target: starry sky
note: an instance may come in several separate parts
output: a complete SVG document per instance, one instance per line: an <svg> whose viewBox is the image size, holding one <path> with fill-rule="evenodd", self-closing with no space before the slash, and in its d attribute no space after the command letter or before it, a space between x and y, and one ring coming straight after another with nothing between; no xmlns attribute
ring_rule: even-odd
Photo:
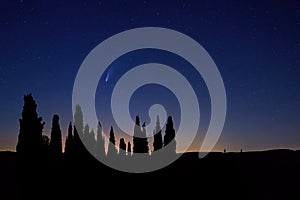
<svg viewBox="0 0 300 200"><path fill-rule="evenodd" d="M129 29L141 27L163 27L179 31L193 38L204 47L216 63L223 79L227 95L227 116L223 132L214 150L218 151L224 149L228 151L257 150L280 148L300 149L300 1L187 1L87 1L5 0L0 2L0 115L0 150L15 150L23 102L23 95L31 92L38 104L38 112L45 122L44 134L50 134L52 117L56 112L60 117L60 124L65 137L68 124L72 119L72 90L77 72L84 59L93 48L110 36ZM109 77L101 77L96 94L96 103L97 115L101 117L105 132L108 132L110 125L116 126L108 109L110 95L115 83L123 74L134 66L149 62L159 62L173 67L187 77L200 100L201 118L198 135L190 150L197 150L200 146L204 133L208 126L210 114L210 101L207 89L200 75L195 74L187 62L178 56L158 50L142 50L129 53L115 60L109 67ZM168 89L157 85L147 85L138 89L134 94L130 103L131 116L140 115L143 121L149 122L148 107L155 103L160 103L165 106L168 114L173 116L176 129L180 121L180 111L176 98ZM158 93L153 97L152 93Z"/></svg>

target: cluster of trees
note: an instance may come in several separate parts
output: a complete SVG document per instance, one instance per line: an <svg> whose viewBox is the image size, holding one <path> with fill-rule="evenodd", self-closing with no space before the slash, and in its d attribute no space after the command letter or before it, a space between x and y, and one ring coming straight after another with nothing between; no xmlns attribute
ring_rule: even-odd
<svg viewBox="0 0 300 200"><path fill-rule="evenodd" d="M54 115L52 120L51 141L47 135L42 134L45 123L42 119L42 117L39 117L36 111L37 105L31 94L24 96L24 104L22 114L22 118L19 120L20 126L17 145L16 149L20 158L33 159L42 159L48 157L53 160L62 160L62 135L59 123L59 116L56 114Z"/></svg>
<svg viewBox="0 0 300 200"><path fill-rule="evenodd" d="M68 131L65 142L64 157L62 151L62 135L59 123L59 116L55 113L52 120L51 139L47 136L42 134L43 133L44 123L41 117L39 117L36 110L37 105L31 94L24 95L24 104L22 113L22 117L20 120L20 126L17 147L16 147L18 155L22 157L37 159L39 157L42 159L46 157L54 161L61 161L63 158L72 160L73 159L87 156L88 150L98 157L112 156L120 154L124 156L136 153L150 153L149 143L146 132L145 123L141 125L139 116L136 116L135 125L134 124L133 147L129 140L126 144L125 138L120 138L118 147L117 149L115 134L112 126L110 130L107 148L107 153L105 150L105 138L103 134L102 126L100 122L98 123L96 133L91 129L88 124L84 125L83 120L83 115L80 105L76 106L74 117L74 126L71 121L68 127ZM168 117L165 133L163 140L162 131L160 124L159 116L157 116L156 125L155 129L153 131L153 147L151 151L155 152L160 149L165 148L170 152L176 154L176 149L175 132L173 125L172 117ZM86 145L84 146L82 140Z"/></svg>

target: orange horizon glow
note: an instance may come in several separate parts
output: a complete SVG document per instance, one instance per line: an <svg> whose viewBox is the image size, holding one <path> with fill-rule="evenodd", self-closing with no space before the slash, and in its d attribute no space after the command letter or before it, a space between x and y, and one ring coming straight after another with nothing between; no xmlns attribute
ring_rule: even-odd
<svg viewBox="0 0 300 200"><path fill-rule="evenodd" d="M240 149L232 148L223 147L225 148L220 148L220 145L217 143L213 149L209 152L224 152L224 149L226 149L226 152L240 152L241 149L243 150L243 152L261 151L265 151L277 149L283 149L296 150L300 150L300 146L299 148L294 148L283 146L278 146L262 148L243 148ZM181 149L176 150L176 153L180 153L195 152L199 153L199 148L200 150L201 143L197 144L192 144L190 148L186 151L179 150ZM0 149L1 152L9 151L10 152L16 152L17 137L16 135L15 144L13 145L7 145L3 147L3 145ZM68 134L62 134L62 151L64 154L66 135ZM118 147L120 137L118 137L118 134L115 134L116 140L116 146ZM105 148L107 152L107 143L108 137L104 134L106 142L105 143ZM124 137L125 141L126 139L126 143L130 140L132 144L132 139L127 139L130 137ZM42 135L47 135L50 139L50 133L46 133ZM148 145L151 146L150 149L152 148L152 144Z"/></svg>

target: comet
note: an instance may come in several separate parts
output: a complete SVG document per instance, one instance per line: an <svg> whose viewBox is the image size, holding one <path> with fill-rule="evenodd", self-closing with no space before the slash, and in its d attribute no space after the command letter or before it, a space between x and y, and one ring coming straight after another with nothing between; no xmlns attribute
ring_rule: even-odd
<svg viewBox="0 0 300 200"><path fill-rule="evenodd" d="M110 73L108 72L105 78L105 82L107 83L109 79Z"/></svg>

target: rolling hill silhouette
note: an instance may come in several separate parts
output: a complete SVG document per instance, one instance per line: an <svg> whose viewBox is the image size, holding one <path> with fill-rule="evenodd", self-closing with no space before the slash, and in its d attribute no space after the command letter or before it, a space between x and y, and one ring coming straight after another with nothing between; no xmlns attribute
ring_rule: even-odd
<svg viewBox="0 0 300 200"><path fill-rule="evenodd" d="M182 195L196 195L200 197L209 196L214 199L216 198L263 199L299 199L300 195L297 182L300 177L300 151L286 150L273 150L269 151L234 153L220 153L214 152L210 153L203 159L198 159L198 153L185 153L176 161L167 167L157 171L141 174L134 174L117 171L103 165L99 162L91 157L84 163L75 163L62 162L58 165L54 164L45 164L40 168L31 169L27 167L26 174L16 173L17 165L15 152L0 152L1 190L1 196L5 199L15 199L17 194L20 199L37 197L41 198L40 193L48 197L73 197L84 196L91 199L95 194L102 195L112 189L116 191L112 194L115 198L124 196L132 195L138 190L145 190L149 196L156 196L158 191L162 192L162 196L167 196L171 193L177 192Z"/></svg>

